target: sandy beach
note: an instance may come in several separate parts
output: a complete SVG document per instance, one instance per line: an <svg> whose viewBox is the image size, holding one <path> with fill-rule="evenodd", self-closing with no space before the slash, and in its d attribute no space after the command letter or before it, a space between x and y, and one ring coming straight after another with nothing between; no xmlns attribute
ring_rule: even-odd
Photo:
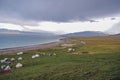
<svg viewBox="0 0 120 80"><path fill-rule="evenodd" d="M33 45L20 47L8 48L0 49L0 54L13 53L19 52L22 51L34 50L39 49L50 48L61 44L65 42L65 40L64 39L60 39L59 41L47 43L43 44Z"/></svg>

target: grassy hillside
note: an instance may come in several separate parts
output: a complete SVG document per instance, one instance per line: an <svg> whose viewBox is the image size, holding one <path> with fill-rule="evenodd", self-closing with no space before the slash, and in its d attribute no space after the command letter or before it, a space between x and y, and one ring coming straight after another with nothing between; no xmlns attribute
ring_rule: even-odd
<svg viewBox="0 0 120 80"><path fill-rule="evenodd" d="M71 54L74 52L67 52L67 49L69 48L64 48L60 46L61 45L48 49L38 50L28 51L23 54L24 55L19 55L24 58L23 59L22 61L16 61L9 65L14 66L18 62L22 63L24 66L23 68L17 69L13 68L12 72L8 74L0 75L0 80L120 80L120 37L115 36L107 37L78 37L70 38L65 42L68 43L74 43L78 45L74 46L75 50L75 52L89 52L94 54L81 54L77 55ZM3 54L5 55L0 55L0 59L2 59L6 57L10 58L13 57L17 58L19 56L15 54ZM31 56L36 53L41 55L39 56L41 57L34 59L32 59ZM51 54L56 53L56 55L53 55L49 56L46 54L47 55L43 55L43 53L49 53ZM84 45L80 42L83 41L86 43Z"/></svg>

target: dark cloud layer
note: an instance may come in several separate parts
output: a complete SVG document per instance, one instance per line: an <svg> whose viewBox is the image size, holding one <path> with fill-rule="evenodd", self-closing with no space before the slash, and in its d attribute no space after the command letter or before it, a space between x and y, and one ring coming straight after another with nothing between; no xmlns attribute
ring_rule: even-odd
<svg viewBox="0 0 120 80"><path fill-rule="evenodd" d="M64 22L77 20L84 21L88 20L93 21L95 21L90 19L94 18L107 17L112 15L119 14L120 12L120 0L0 0L0 22L5 22L17 24L26 25L35 25L37 22L42 21L47 21Z"/></svg>

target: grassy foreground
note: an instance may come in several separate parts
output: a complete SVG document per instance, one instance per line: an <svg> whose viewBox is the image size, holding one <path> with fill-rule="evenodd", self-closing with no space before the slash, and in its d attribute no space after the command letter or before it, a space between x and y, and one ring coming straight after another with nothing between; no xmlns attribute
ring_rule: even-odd
<svg viewBox="0 0 120 80"><path fill-rule="evenodd" d="M68 43L74 43L78 45L74 46L75 50L75 52L79 52L85 51L93 53L94 54L86 54L74 55L70 53L66 52L68 48L64 48L60 46L57 46L53 48L48 49L38 50L29 51L25 52L25 54L19 56L23 57L23 60L21 61L16 61L9 65L15 66L15 64L19 62L23 64L25 66L19 69L13 69L11 73L2 75L0 75L0 80L120 80L120 37L114 36L111 37L85 37L69 38L67 42ZM18 55L14 54L3 54L5 55L0 55L0 59L7 57L9 58L13 57L18 58ZM34 59L32 59L31 56L36 53L41 55L39 56L41 57ZM42 53L56 53L56 55L49 56L47 55L42 55ZM85 46L80 43L81 40L86 42Z"/></svg>

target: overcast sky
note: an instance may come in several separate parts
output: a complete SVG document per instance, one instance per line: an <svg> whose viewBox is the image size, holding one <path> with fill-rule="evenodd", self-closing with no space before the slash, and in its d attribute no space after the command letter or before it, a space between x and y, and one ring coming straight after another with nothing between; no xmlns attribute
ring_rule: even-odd
<svg viewBox="0 0 120 80"><path fill-rule="evenodd" d="M33 31L42 30L55 32L60 33L66 33L82 31L105 31L117 24L120 23L120 0L0 0L0 28L12 29L16 30Z"/></svg>

